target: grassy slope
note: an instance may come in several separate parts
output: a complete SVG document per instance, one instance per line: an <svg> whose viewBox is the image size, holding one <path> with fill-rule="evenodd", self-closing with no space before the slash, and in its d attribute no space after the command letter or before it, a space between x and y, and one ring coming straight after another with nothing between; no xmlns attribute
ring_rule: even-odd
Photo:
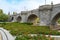
<svg viewBox="0 0 60 40"><path fill-rule="evenodd" d="M10 31L11 34L14 35L27 34L51 34L49 33L54 34L58 34L59 36L60 33L59 32L50 30L49 27L45 26L33 26L29 24L25 23L0 23L0 26Z"/></svg>

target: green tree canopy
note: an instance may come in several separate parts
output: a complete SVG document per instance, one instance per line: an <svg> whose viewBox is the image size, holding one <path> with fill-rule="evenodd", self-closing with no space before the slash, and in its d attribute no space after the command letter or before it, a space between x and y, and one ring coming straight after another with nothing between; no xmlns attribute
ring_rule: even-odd
<svg viewBox="0 0 60 40"><path fill-rule="evenodd" d="M3 22L8 20L8 15L4 14L2 9L0 9L0 22Z"/></svg>
<svg viewBox="0 0 60 40"><path fill-rule="evenodd" d="M4 13L3 12L2 8L1 10L0 8L0 14Z"/></svg>
<svg viewBox="0 0 60 40"><path fill-rule="evenodd" d="M14 12L13 12L14 15L18 13Z"/></svg>

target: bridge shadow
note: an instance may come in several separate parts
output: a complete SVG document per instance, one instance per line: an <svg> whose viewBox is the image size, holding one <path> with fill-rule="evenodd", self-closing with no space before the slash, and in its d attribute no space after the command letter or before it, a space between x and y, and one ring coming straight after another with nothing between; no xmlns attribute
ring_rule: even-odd
<svg viewBox="0 0 60 40"><path fill-rule="evenodd" d="M60 18L60 12L58 13L53 17L51 21L50 28L53 30L60 30L60 25L57 24L57 23Z"/></svg>
<svg viewBox="0 0 60 40"><path fill-rule="evenodd" d="M50 29L53 30L60 30L60 25L50 25Z"/></svg>

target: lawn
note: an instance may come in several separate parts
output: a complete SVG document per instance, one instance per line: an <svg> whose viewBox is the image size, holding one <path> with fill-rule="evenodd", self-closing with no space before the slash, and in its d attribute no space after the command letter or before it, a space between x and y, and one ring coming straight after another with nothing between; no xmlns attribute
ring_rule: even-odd
<svg viewBox="0 0 60 40"><path fill-rule="evenodd" d="M50 30L49 26L33 26L32 23L21 23L15 22L11 23L7 23L3 22L5 23L0 23L0 27L3 27L4 29L9 30L12 35L15 36L25 34L47 34L45 35L49 34L56 35L60 35L60 32L56 31L58 30Z"/></svg>
<svg viewBox="0 0 60 40"><path fill-rule="evenodd" d="M5 23L0 23L0 27L2 27L7 30L14 36L16 36L16 39L14 40L49 40L49 37L42 36L39 34L46 35L50 35L48 34L56 35L60 35L60 32L56 31L58 30L50 30L50 27L48 26L33 26L32 23L21 23L15 22L11 23L13 22L8 23L4 22ZM28 34L37 34L37 36L33 36L32 38L32 36L28 36ZM21 37L21 35L22 35L22 36Z"/></svg>

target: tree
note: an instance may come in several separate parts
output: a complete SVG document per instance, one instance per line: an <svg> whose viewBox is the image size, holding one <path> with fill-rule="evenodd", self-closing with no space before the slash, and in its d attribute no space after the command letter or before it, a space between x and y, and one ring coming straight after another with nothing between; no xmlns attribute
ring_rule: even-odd
<svg viewBox="0 0 60 40"><path fill-rule="evenodd" d="M18 13L14 12L13 11L13 15L16 15Z"/></svg>
<svg viewBox="0 0 60 40"><path fill-rule="evenodd" d="M8 20L8 15L4 14L2 9L0 9L0 22L4 22Z"/></svg>
<svg viewBox="0 0 60 40"><path fill-rule="evenodd" d="M3 12L2 8L1 10L0 8L0 14L4 13Z"/></svg>

